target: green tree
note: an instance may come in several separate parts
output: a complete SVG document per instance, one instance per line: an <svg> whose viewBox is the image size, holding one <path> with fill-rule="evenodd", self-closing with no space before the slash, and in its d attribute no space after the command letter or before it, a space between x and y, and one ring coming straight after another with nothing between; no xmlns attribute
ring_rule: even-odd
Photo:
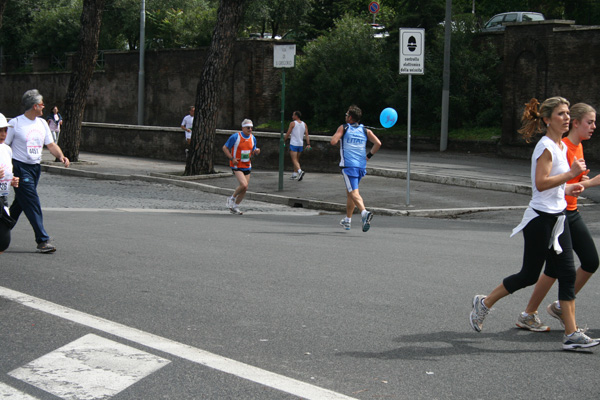
<svg viewBox="0 0 600 400"><path fill-rule="evenodd" d="M581 25L597 25L600 20L600 3L595 0L571 0L565 2L565 19L575 20L576 24Z"/></svg>
<svg viewBox="0 0 600 400"><path fill-rule="evenodd" d="M205 0L192 0L183 3L181 8L172 6L159 7L155 7L147 13L147 26L148 48L179 48L205 46L209 45L211 41L211 37L216 21L216 8L213 3Z"/></svg>
<svg viewBox="0 0 600 400"><path fill-rule="evenodd" d="M0 0L0 29L2 26L2 19L4 12L5 7L8 0Z"/></svg>
<svg viewBox="0 0 600 400"><path fill-rule="evenodd" d="M452 33L450 76L449 129L479 126L492 127L500 125L501 105L501 94L499 86L501 61L496 50L488 40L479 40L477 34L475 17L470 14L453 16L454 23ZM425 75L413 77L413 88L412 115L420 128L439 133L441 117L442 83L444 40L444 26L438 25L426 34L431 37L425 49ZM396 103L402 103L402 93L407 93L407 77L401 77Z"/></svg>
<svg viewBox="0 0 600 400"><path fill-rule="evenodd" d="M291 29L296 29L302 25L304 21L310 6L310 0L253 0L249 5L244 18L244 23L247 30L258 31L263 34L268 30L272 33L273 37L280 35Z"/></svg>
<svg viewBox="0 0 600 400"><path fill-rule="evenodd" d="M146 48L150 49L167 48L180 48L210 45L210 38L216 19L217 0L146 0ZM100 46L105 49L129 49L133 50L139 48L140 19L141 0L107 0L106 12L101 33Z"/></svg>
<svg viewBox="0 0 600 400"><path fill-rule="evenodd" d="M3 16L3 24L0 30L0 45L3 49L3 54L9 60L17 63L17 59L23 59L22 54L27 54L32 52L25 44L29 37L29 30L35 14L39 9L50 7L50 0L42 0L38 1L30 0L24 0L20 1L7 1Z"/></svg>
<svg viewBox="0 0 600 400"><path fill-rule="evenodd" d="M297 67L290 72L290 103L292 108L303 110L317 126L332 128L343 121L343 113L349 105L356 104L363 109L366 123L370 123L385 105L395 86L394 76L397 70L389 68L388 59L384 53L386 51L385 40L377 39L373 37L371 28L360 18L347 15L336 22L335 29L306 45L304 56L297 56Z"/></svg>
<svg viewBox="0 0 600 400"><path fill-rule="evenodd" d="M106 0L106 3L99 45L100 49L115 49L122 50L127 49L134 50L139 48L140 24L141 0ZM150 0L146 0L148 10Z"/></svg>
<svg viewBox="0 0 600 400"><path fill-rule="evenodd" d="M83 4L83 0L60 0L53 7L41 8L33 13L29 31L23 39L23 45L32 52L40 56L46 56L53 55L61 57L68 52L75 52L77 49L77 39L80 29L80 20Z"/></svg>
<svg viewBox="0 0 600 400"><path fill-rule="evenodd" d="M185 176L214 173L214 152L216 129L216 122L219 102L223 81L238 33L243 15L243 7L246 0L220 0L217 18L207 59L204 64L197 90L195 104L196 110L192 129L191 148L186 164Z"/></svg>
<svg viewBox="0 0 600 400"><path fill-rule="evenodd" d="M401 27L423 28L427 33L445 19L445 10L446 4L445 0L401 0L399 3L399 10L396 15L397 17L396 26ZM426 36L426 41L428 37Z"/></svg>
<svg viewBox="0 0 600 400"><path fill-rule="evenodd" d="M83 0L21 0L7 3L4 15L5 24L0 29L0 44L3 48L3 53L13 57L23 58L23 54L51 55L60 55L78 50L79 17L81 13ZM209 45L216 17L216 0L146 0L147 19L146 34L148 48L176 48ZM134 50L139 48L140 20L141 0L106 0L105 11L99 44L100 49Z"/></svg>
<svg viewBox="0 0 600 400"><path fill-rule="evenodd" d="M81 14L80 25L79 44L78 49L73 59L73 66L63 109L65 120L61 135L59 137L59 144L63 151L64 155L72 161L78 161L81 136L81 125L86 104L86 100L96 62L101 24L105 0L84 0Z"/></svg>
<svg viewBox="0 0 600 400"><path fill-rule="evenodd" d="M356 16L361 12L361 8L366 8L368 4L364 1L358 0L310 0L310 8L308 14L308 19L310 26L308 30L311 37L315 38L326 33L334 28L336 20L340 19L343 15L351 15Z"/></svg>

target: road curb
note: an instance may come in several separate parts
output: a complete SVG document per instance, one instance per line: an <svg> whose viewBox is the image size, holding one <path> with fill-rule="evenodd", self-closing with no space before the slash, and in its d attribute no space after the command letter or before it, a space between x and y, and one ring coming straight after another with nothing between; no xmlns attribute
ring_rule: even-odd
<svg viewBox="0 0 600 400"><path fill-rule="evenodd" d="M152 173L148 175L127 175L86 171L71 167L67 168L42 163L41 167L43 171L60 175L67 175L94 179L123 181L124 180L137 180L154 183L172 184L181 187L198 190L209 193L227 196L232 193L232 188L224 188L199 182L197 181L214 178L229 177L231 173L223 173L215 174L209 178L192 178L175 176L168 174ZM453 217L458 215L479 212L525 209L525 206L507 206L505 207L488 207L466 208L403 210L376 207L368 209L376 215L395 216L429 217L434 218ZM275 204L285 205L294 208L304 208L329 212L344 213L346 209L346 204L330 202L249 191L245 194L247 199ZM425 182L445 184L457 184L449 182L463 182L459 186L466 186L470 179L462 179L451 180L424 174L418 174L420 179L426 178ZM371 170L372 175L401 178L402 171L377 168ZM472 185L467 187L494 190L487 187ZM513 185L515 189L506 191L520 193L516 187L521 185ZM499 184L495 187L504 187Z"/></svg>
<svg viewBox="0 0 600 400"><path fill-rule="evenodd" d="M499 191L520 194L531 195L532 193L530 185L514 183L508 183L479 179L461 177L416 173L409 174L411 180L433 183L451 185L472 188ZM367 173L372 175L377 176L401 179L407 179L407 172L399 170L380 168L367 168Z"/></svg>

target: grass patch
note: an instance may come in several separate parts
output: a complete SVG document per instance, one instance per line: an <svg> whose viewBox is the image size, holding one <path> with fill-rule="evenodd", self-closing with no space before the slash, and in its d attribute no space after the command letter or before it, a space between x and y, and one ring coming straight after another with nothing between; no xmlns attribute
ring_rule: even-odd
<svg viewBox="0 0 600 400"><path fill-rule="evenodd" d="M456 129L448 132L449 139L464 140L483 140L490 141L498 139L501 137L501 127L472 127L470 128L466 128Z"/></svg>
<svg viewBox="0 0 600 400"><path fill-rule="evenodd" d="M501 127L471 127L449 130L448 135L449 139L458 140L468 140L491 141L499 139L501 135ZM407 130L406 126L396 125L390 128L385 129L378 126L372 127L374 133L380 137L395 137L399 139L407 137ZM411 130L411 137L420 138L440 139L440 130L420 130L413 127ZM269 121L269 122L261 124L256 127L257 130L281 132L281 121ZM329 128L317 127L309 126L309 133L316 135L322 135L329 136L333 135L337 126ZM290 120L284 123L284 132L287 132Z"/></svg>

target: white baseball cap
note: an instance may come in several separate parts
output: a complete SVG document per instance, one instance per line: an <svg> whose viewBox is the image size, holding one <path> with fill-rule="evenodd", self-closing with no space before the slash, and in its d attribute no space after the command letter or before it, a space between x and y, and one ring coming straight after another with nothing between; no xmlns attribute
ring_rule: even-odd
<svg viewBox="0 0 600 400"><path fill-rule="evenodd" d="M0 128L12 127L12 126L8 124L8 122L6 118L3 114L0 113Z"/></svg>

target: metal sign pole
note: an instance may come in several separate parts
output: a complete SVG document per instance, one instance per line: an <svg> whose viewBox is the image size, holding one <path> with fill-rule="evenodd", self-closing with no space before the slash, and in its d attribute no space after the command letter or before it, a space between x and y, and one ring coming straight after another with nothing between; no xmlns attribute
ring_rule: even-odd
<svg viewBox="0 0 600 400"><path fill-rule="evenodd" d="M407 183L406 196L406 206L410 205L410 185L411 147L411 113L412 91L412 75L408 75L408 104L407 127L407 170L406 179Z"/></svg>
<svg viewBox="0 0 600 400"><path fill-rule="evenodd" d="M369 12L373 14L373 25L375 25L376 20L376 16L377 14L380 10L380 6L378 2L374 1L371 1L368 8L369 10Z"/></svg>
<svg viewBox="0 0 600 400"><path fill-rule="evenodd" d="M281 129L280 133L279 156L279 174L278 191L283 191L283 183L284 161L285 142L284 139L284 123L285 89L285 69L282 69L282 83L281 106Z"/></svg>
<svg viewBox="0 0 600 400"><path fill-rule="evenodd" d="M285 68L293 68L295 64L296 45L273 45L274 55L274 68L282 68L282 83L281 106L281 125L279 151L279 174L278 191L283 191L284 154L285 150L284 129L285 90Z"/></svg>
<svg viewBox="0 0 600 400"><path fill-rule="evenodd" d="M408 75L408 99L407 132L407 172L406 179L407 183L406 192L406 205L410 206L410 178L411 156L411 125L412 93L412 75L424 75L424 48L425 42L424 38L425 32L423 28L400 28L400 58L399 73L402 75Z"/></svg>

